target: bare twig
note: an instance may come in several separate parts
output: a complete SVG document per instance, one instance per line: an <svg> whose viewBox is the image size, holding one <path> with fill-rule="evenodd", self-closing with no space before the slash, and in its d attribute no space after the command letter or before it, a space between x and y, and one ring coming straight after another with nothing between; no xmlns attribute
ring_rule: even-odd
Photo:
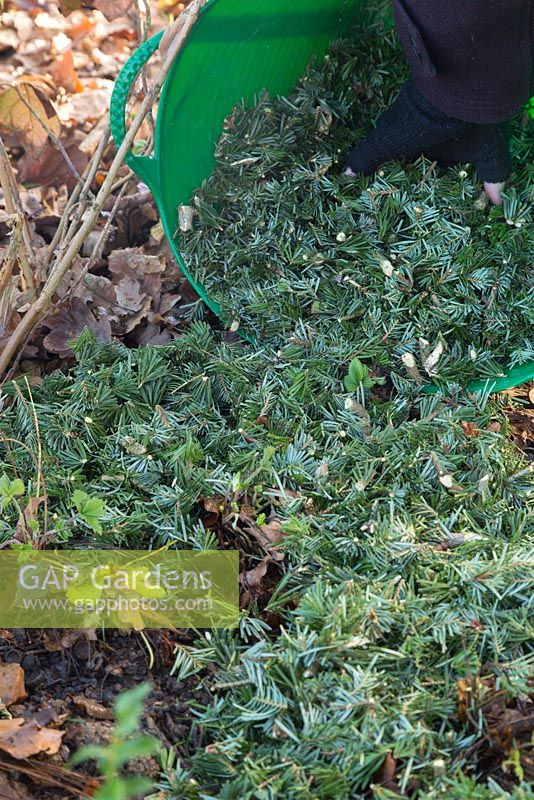
<svg viewBox="0 0 534 800"><path fill-rule="evenodd" d="M33 272L30 263L33 259L33 250L31 245L30 234L15 180L9 159L1 137L0 138L0 184L4 197L7 213L19 216L21 220L21 242L24 247L20 247L18 255L21 268L22 285L23 291L34 289Z"/></svg>
<svg viewBox="0 0 534 800"><path fill-rule="evenodd" d="M16 262L22 242L21 227L22 229L22 220L18 214L14 214L11 218L7 218L11 228L10 242L0 270L0 298L7 287L11 282L13 272L13 268Z"/></svg>
<svg viewBox="0 0 534 800"><path fill-rule="evenodd" d="M126 182L118 194L110 211L104 227L97 241L92 254L72 285L70 292L74 291L84 279L87 274L95 265L95 264L101 256L103 248L106 243L111 231L111 226L118 211L121 207L123 198L126 188ZM64 298L58 303L54 304L54 310L63 303Z"/></svg>
<svg viewBox="0 0 534 800"><path fill-rule="evenodd" d="M119 189L135 176L133 170L128 170L127 174L118 179L112 188L112 194Z"/></svg>
<svg viewBox="0 0 534 800"><path fill-rule="evenodd" d="M142 0L145 17L143 22L138 16L138 33L139 43L142 44L147 38L152 22L151 8L148 0ZM144 65L141 72L142 89L145 95L148 93L148 73L147 66ZM150 110L147 116L147 120L149 124L152 134L152 139L154 134L155 126L152 110Z"/></svg>
<svg viewBox="0 0 534 800"><path fill-rule="evenodd" d="M108 126L103 132L98 146L95 150L83 174L83 183L78 183L75 188L68 201L57 230L48 248L45 260L45 265L47 268L55 254L57 246L63 241L65 232L69 224L70 214L78 202L78 208L76 218L78 224L87 205L87 199L90 194L93 199L90 189L110 136L110 130Z"/></svg>
<svg viewBox="0 0 534 800"><path fill-rule="evenodd" d="M117 178L118 173L144 120L159 94L165 78L176 56L182 47L200 12L208 0L193 0L179 26L176 26L174 38L170 41L159 73L143 102L110 167L107 175L95 199L89 207L82 223L64 251L58 254L40 295L27 312L8 341L0 357L0 375L4 375L20 344L25 341L50 307L52 298L86 238L93 229L96 222Z"/></svg>
<svg viewBox="0 0 534 800"><path fill-rule="evenodd" d="M94 197L91 187L94 180L106 146L109 140L110 132L109 127L104 133L100 142L94 153L88 166L87 174L84 174L84 182L80 186L79 196L77 201L78 205L76 212L69 226L65 231L60 240L60 252L62 252L76 230L89 204L94 202Z"/></svg>

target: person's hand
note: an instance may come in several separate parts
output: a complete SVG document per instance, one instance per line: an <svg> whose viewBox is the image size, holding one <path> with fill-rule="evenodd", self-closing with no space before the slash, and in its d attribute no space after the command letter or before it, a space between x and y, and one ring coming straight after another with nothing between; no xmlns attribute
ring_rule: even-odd
<svg viewBox="0 0 534 800"><path fill-rule="evenodd" d="M503 199L501 193L504 189L506 184L503 182L496 183L484 182L484 188L487 195L493 205L501 206L503 203Z"/></svg>

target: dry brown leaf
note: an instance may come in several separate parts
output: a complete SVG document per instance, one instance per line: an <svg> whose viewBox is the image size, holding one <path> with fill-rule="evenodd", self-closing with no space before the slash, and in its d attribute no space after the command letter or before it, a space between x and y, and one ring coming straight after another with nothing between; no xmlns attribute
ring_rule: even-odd
<svg viewBox="0 0 534 800"><path fill-rule="evenodd" d="M21 718L0 720L0 750L8 753L16 759L24 759L42 752L51 755L56 754L59 750L64 732L59 730L42 727L33 719L26 723Z"/></svg>
<svg viewBox="0 0 534 800"><path fill-rule="evenodd" d="M107 117L102 117L96 124L79 145L81 151L85 153L89 157L93 155L101 140L103 135L107 128L108 122Z"/></svg>
<svg viewBox="0 0 534 800"><path fill-rule="evenodd" d="M69 342L76 341L85 328L89 328L94 334L98 342L111 341L111 327L109 321L104 317L97 320L92 312L80 298L73 297L66 307L51 317L47 319L46 324L50 331L44 339L44 346L51 352L66 356L71 352Z"/></svg>
<svg viewBox="0 0 534 800"><path fill-rule="evenodd" d="M165 258L147 254L136 248L111 251L109 255L109 264L112 280L103 276L87 275L76 290L76 295L102 311L110 322L116 335L125 335L136 329L136 340L139 345L154 344L165 344L172 340L173 334L164 328L165 323L173 325L173 318L164 318L162 314L168 314L181 299L181 295L166 293L161 295L162 272L165 268Z"/></svg>
<svg viewBox="0 0 534 800"><path fill-rule="evenodd" d="M403 796L396 779L397 766L396 761L391 752L388 752L378 773L375 778L375 782L379 783L383 787L393 793Z"/></svg>
<svg viewBox="0 0 534 800"><path fill-rule="evenodd" d="M133 0L92 0L91 5L93 8L99 11L110 21L122 16L128 16L132 14L136 15L137 3Z"/></svg>
<svg viewBox="0 0 534 800"><path fill-rule="evenodd" d="M144 300L141 309L133 315L128 317L125 327L124 332L128 333L135 329L143 320L149 316L152 304L152 298L147 296Z"/></svg>
<svg viewBox="0 0 534 800"><path fill-rule="evenodd" d="M225 512L226 502L224 496L220 495L215 495L208 497L201 497L198 502L204 509L206 513L203 519L204 525L209 528L214 527L218 523L221 516Z"/></svg>
<svg viewBox="0 0 534 800"><path fill-rule="evenodd" d="M261 526L261 530L263 534L270 543L274 544L279 542L283 539L284 535L282 528L282 523L279 519L275 518L267 523Z"/></svg>
<svg viewBox="0 0 534 800"><path fill-rule="evenodd" d="M473 438L479 435L480 432L479 429L475 423L463 420L461 423L461 426L465 434L469 438Z"/></svg>
<svg viewBox="0 0 534 800"><path fill-rule="evenodd" d="M46 95L47 87L46 81L36 76L26 76L18 79L13 86L5 87L0 94L0 127L4 132L14 134L20 138L22 145L37 156L41 154L48 141L48 129L58 137L61 129L61 124L54 107Z"/></svg>
<svg viewBox="0 0 534 800"><path fill-rule="evenodd" d="M169 331L161 329L159 325L151 323L146 325L140 332L137 338L138 345L142 347L149 345L161 345L168 344L174 337Z"/></svg>
<svg viewBox="0 0 534 800"><path fill-rule="evenodd" d="M127 16L135 12L137 8L136 0L59 0L59 6L62 13L66 16L75 11L81 8L98 10L110 21L122 16Z"/></svg>
<svg viewBox="0 0 534 800"><path fill-rule="evenodd" d="M127 315L138 312L141 309L146 298L146 293L142 293L140 283L136 280L128 276L123 278L115 285L116 303L116 312L120 315Z"/></svg>
<svg viewBox="0 0 534 800"><path fill-rule="evenodd" d="M73 174L60 151L49 143L43 150L38 158L33 152L26 152L21 162L20 180L25 182L36 184L42 187L55 187L59 189L65 185L71 189L76 183L76 178ZM80 150L76 138L69 142L64 142L64 149L79 174L82 174L88 162L88 156Z"/></svg>
<svg viewBox="0 0 534 800"><path fill-rule="evenodd" d="M114 714L112 710L99 703L95 700L84 695L80 694L72 696L72 700L75 706L85 714L90 717L101 720L114 720Z"/></svg>
<svg viewBox="0 0 534 800"><path fill-rule="evenodd" d="M53 80L58 87L63 87L66 91L75 93L82 92L84 88L74 67L73 53L70 49L58 55L51 65L50 70Z"/></svg>
<svg viewBox="0 0 534 800"><path fill-rule="evenodd" d="M13 663L0 663L0 698L3 704L8 707L26 698L27 696L24 679L24 670L19 664Z"/></svg>
<svg viewBox="0 0 534 800"><path fill-rule="evenodd" d="M253 536L273 561L279 562L284 560L285 554L281 551L272 546L283 539L284 534L281 529L282 523L276 518L259 527L250 516L241 510L240 517L244 524L245 530Z"/></svg>
<svg viewBox="0 0 534 800"><path fill-rule="evenodd" d="M37 518L39 507L46 499L42 495L38 497L31 497L28 501L22 513L19 517L15 530L14 539L19 542L31 542L35 535L33 524Z"/></svg>
<svg viewBox="0 0 534 800"><path fill-rule="evenodd" d="M169 313L178 303L182 298L182 294L176 294L166 293L161 296L158 311L158 313L162 316Z"/></svg>
<svg viewBox="0 0 534 800"><path fill-rule="evenodd" d="M116 298L115 289L112 283L108 278L88 273L83 280L83 284L79 287L78 294L84 300L89 301L95 306L105 310L111 314L111 308L116 305Z"/></svg>
<svg viewBox="0 0 534 800"><path fill-rule="evenodd" d="M223 495L215 495L213 496L201 498L200 502L202 503L206 511L219 514L223 512L225 508L225 499Z"/></svg>
<svg viewBox="0 0 534 800"><path fill-rule="evenodd" d="M257 566L250 570L246 571L242 574L244 581L249 588L260 588L267 573L269 564L272 560L270 556L265 556L263 560Z"/></svg>
<svg viewBox="0 0 534 800"><path fill-rule="evenodd" d="M158 299L161 287L161 275L165 267L165 259L163 255L148 255L140 248L126 248L121 250L114 250L109 257L109 269L115 277L115 281L119 281L123 277L129 277L139 281L148 294Z"/></svg>
<svg viewBox="0 0 534 800"><path fill-rule="evenodd" d="M107 86L103 88L88 89L71 97L68 106L68 119L78 124L82 124L88 121L98 121L108 114L113 84L110 80Z"/></svg>

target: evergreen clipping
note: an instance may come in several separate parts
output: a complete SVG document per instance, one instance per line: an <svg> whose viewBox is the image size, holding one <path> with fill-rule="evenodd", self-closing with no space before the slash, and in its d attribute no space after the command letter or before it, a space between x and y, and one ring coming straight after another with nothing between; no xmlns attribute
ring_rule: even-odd
<svg viewBox="0 0 534 800"><path fill-rule="evenodd" d="M118 343L97 343L87 330L75 345L76 365L66 373L55 371L36 386L23 376L3 386L0 395L0 547L238 549L241 554L242 607L239 631L196 632L195 644L177 648L174 676L198 684L210 704L193 703L194 729L167 758L157 800L392 800L533 800L534 759L527 719L532 719L534 608L534 485L532 467L509 440L502 399L456 392L424 394L420 380L463 382L469 378L498 375L505 364L533 359L532 196L531 131L515 121L516 172L503 209L483 209L471 165L438 174L424 158L412 165L387 164L376 177L351 180L340 176L340 156L390 103L404 77L397 38L377 20L366 40L360 35L333 44L325 63L311 67L290 98L262 98L255 109L238 108L226 124L215 173L196 194L194 229L181 238L190 266L222 307L223 320L255 341L223 336L203 320L191 321L170 345L132 350ZM497 724L487 719L500 702Z"/></svg>
<svg viewBox="0 0 534 800"><path fill-rule="evenodd" d="M533 800L522 777L531 751L511 744L507 783L523 785L509 791L478 774L477 753L488 734L482 708L494 694L524 702L532 673L534 524L532 472L506 437L505 421L484 396L462 401L417 395L404 383L389 398L360 362L347 371L316 343L289 343L276 354L245 344L224 344L205 322L196 322L171 345L134 351L115 344L95 344L87 331L76 346L78 365L68 374L55 374L35 388L22 379L5 387L0 425L0 538L23 545L207 548L238 547L248 594L239 632L213 631L178 651L175 672L178 680L193 676L213 693L212 704L196 709L197 721L190 740L179 747L190 756L162 782L164 799L299 800L352 800L398 796L434 800ZM252 531L268 531L277 526L276 544L265 549ZM393 763L395 791L380 786ZM460 715L457 692L462 685L466 712ZM215 522L205 510L225 509ZM46 492L46 503L33 500Z"/></svg>
<svg viewBox="0 0 534 800"><path fill-rule="evenodd" d="M334 43L324 61L311 66L290 97L269 98L265 93L253 109L240 105L229 118L218 147L216 170L194 196L194 230L181 235L180 246L190 269L221 307L225 324L275 348L292 338L318 340L339 360L355 355L407 376L406 364L415 364L425 380L465 382L469 379L501 376L504 368L534 360L534 319L533 137L532 120L515 119L513 142L515 171L502 209L487 209L472 165L462 165L443 171L421 157L415 164L386 163L375 177L354 179L341 175L345 151L366 134L376 116L392 102L406 76L405 59L395 33L383 22L385 2L379 0L373 26Z"/></svg>

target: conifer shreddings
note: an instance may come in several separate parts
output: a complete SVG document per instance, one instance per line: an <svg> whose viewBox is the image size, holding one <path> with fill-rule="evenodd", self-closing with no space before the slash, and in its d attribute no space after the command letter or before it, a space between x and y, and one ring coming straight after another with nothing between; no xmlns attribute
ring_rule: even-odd
<svg viewBox="0 0 534 800"><path fill-rule="evenodd" d="M343 157L347 148L363 137L379 113L392 102L406 76L402 51L394 32L380 22L333 43L322 63L312 63L290 97L271 98L264 92L253 109L240 104L228 119L216 153L216 169L191 200L195 211L192 231L181 235L180 246L189 268L221 306L223 322L266 346L277 348L292 340L307 341L330 351L334 360L359 357L408 379L416 373L431 379L463 383L469 379L498 377L508 368L534 359L534 228L532 224L533 188L533 124L526 114L514 121L513 149L515 169L501 209L487 207L473 165L460 165L444 170L422 157L414 163L389 162L373 178L343 176Z"/></svg>

